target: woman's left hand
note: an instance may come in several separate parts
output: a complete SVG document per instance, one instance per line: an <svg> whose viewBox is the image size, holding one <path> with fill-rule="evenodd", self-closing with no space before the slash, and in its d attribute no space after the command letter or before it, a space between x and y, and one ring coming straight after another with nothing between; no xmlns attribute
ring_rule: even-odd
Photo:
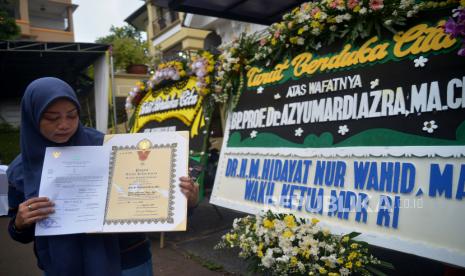
<svg viewBox="0 0 465 276"><path fill-rule="evenodd" d="M195 183L194 182L190 177L182 176L184 177L180 177L180 182L181 180L180 187L182 192L186 197L188 201L188 207L192 207L196 205L198 200L199 194L199 185Z"/></svg>

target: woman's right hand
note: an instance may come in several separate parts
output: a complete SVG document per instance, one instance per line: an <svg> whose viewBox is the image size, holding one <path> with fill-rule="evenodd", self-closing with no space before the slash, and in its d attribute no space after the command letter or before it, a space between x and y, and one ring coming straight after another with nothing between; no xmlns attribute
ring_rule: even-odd
<svg viewBox="0 0 465 276"><path fill-rule="evenodd" d="M14 223L17 230L21 231L32 226L36 222L46 218L54 212L54 203L45 197L34 197L25 201L19 205L18 211Z"/></svg>

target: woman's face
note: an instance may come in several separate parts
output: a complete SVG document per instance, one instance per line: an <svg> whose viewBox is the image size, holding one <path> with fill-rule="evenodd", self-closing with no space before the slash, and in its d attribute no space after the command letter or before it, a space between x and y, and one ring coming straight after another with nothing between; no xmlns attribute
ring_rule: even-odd
<svg viewBox="0 0 465 276"><path fill-rule="evenodd" d="M43 136L49 140L56 143L64 143L68 141L74 134L78 128L79 118L78 110L74 103L66 99L58 99L51 104L43 113L40 120L40 131Z"/></svg>

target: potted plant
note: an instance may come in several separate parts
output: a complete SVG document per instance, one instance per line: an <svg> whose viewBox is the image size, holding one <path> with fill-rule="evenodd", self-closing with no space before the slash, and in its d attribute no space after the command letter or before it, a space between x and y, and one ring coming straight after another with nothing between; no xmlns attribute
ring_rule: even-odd
<svg viewBox="0 0 465 276"><path fill-rule="evenodd" d="M150 61L147 42L143 40L140 33L134 27L127 25L122 27L115 27L113 25L110 29L110 35L98 39L96 42L110 44L112 45L112 53L114 60L114 67L118 70L122 71L126 70L127 73L142 74L146 74L148 69L147 65Z"/></svg>

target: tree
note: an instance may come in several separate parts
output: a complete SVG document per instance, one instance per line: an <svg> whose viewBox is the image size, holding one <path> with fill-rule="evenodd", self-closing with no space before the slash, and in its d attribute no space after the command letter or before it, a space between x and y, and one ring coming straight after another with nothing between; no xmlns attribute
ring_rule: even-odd
<svg viewBox="0 0 465 276"><path fill-rule="evenodd" d="M129 25L126 25L122 27L111 26L109 35L97 39L96 42L99 43L111 44L113 53L115 69L125 70L129 65L136 64L147 64L150 60L148 52L148 46L147 42L143 40L141 33L133 27Z"/></svg>
<svg viewBox="0 0 465 276"><path fill-rule="evenodd" d="M0 40L8 40L15 39L20 33L20 29L15 20L11 15L14 10L12 5L12 1L10 0L0 0Z"/></svg>

